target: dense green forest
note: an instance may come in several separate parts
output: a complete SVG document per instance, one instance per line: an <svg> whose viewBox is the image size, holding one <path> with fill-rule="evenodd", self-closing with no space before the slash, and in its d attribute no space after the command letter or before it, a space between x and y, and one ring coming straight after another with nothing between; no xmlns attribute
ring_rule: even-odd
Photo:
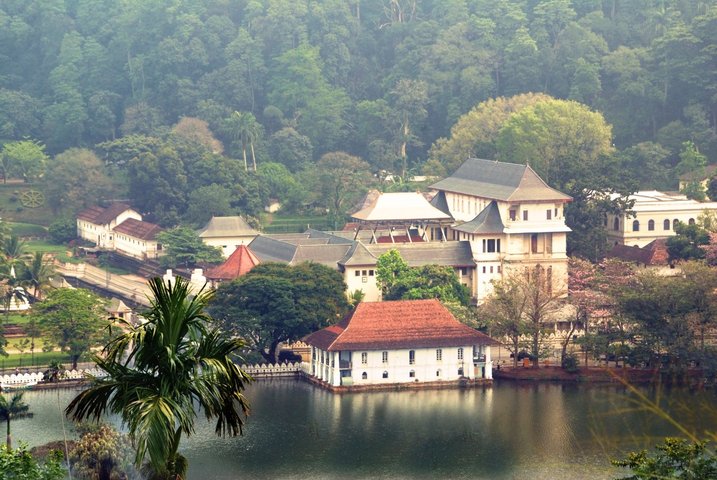
<svg viewBox="0 0 717 480"><path fill-rule="evenodd" d="M717 8L714 3L692 0L65 0L4 0L0 5L0 142L15 148L24 139L26 150L3 155L3 172L48 182L48 196L56 210L68 212L101 197L129 198L161 224L205 221L207 213L257 213L270 198L278 198L292 208L326 208L339 218L352 200L336 194L336 171L391 172L405 178L409 172L444 173L454 166L442 151L455 123L482 101L530 92L578 102L603 115L610 148L599 154L612 156L613 168L642 188L676 188L676 174L717 157ZM468 153L504 157L516 154L515 138L503 133L493 147ZM46 149L45 172L28 167L33 146ZM57 188L57 177L77 187L72 195ZM342 184L362 185L371 180L367 175Z"/></svg>

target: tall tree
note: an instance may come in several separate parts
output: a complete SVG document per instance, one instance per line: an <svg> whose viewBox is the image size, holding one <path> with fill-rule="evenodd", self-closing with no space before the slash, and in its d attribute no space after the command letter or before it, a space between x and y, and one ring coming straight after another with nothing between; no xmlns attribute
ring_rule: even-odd
<svg viewBox="0 0 717 480"><path fill-rule="evenodd" d="M245 171L248 170L247 153L247 148L250 149L252 159L253 171L256 171L256 159L254 146L261 136L262 128L252 113L235 111L228 121L229 125L227 128L231 129L231 135L235 142L240 142Z"/></svg>
<svg viewBox="0 0 717 480"><path fill-rule="evenodd" d="M157 277L149 282L152 291L151 308L144 315L147 321L139 325L121 321L123 333L106 345L102 356L96 357L97 366L106 372L107 377L94 379L90 387L72 400L64 411L75 420L90 418L97 420L107 413L119 415L136 447L135 462L139 467L147 456L153 473L150 478L185 478L188 461L178 452L182 436L193 434L198 409L210 420L216 419L215 432L219 435L237 435L242 433L243 417L250 407L242 392L251 378L234 363L233 356L238 355L243 347L242 341L226 339L219 330L212 328L205 309L214 294L203 290L192 298L188 283L179 277L174 283L164 283Z"/></svg>
<svg viewBox="0 0 717 480"><path fill-rule="evenodd" d="M78 359L84 354L90 352L91 348L101 345L106 338L107 333L104 328L108 325L103 301L90 291L82 289L70 289L62 288L50 291L44 299L34 305L31 314L32 318L40 325L45 335L70 356L73 368L77 368Z"/></svg>
<svg viewBox="0 0 717 480"><path fill-rule="evenodd" d="M36 141L26 140L8 143L4 145L0 154L2 158L1 164L3 172L3 181L5 184L9 175L16 175L24 179L25 182L31 182L41 178L45 171L49 158L45 152L45 146Z"/></svg>
<svg viewBox="0 0 717 480"><path fill-rule="evenodd" d="M329 212L333 219L336 228L340 227L339 223L343 224L343 219L351 202L357 200L359 196L367 191L367 187L371 179L368 171L369 167L365 161L359 158L343 152L332 152L323 155L317 164L316 175L318 182L318 188L326 202Z"/></svg>
<svg viewBox="0 0 717 480"><path fill-rule="evenodd" d="M179 226L171 229L160 232L157 236L158 242L161 242L166 253L162 258L163 265L170 266L193 266L199 263L219 263L224 260L220 249L204 244L195 230L185 226Z"/></svg>

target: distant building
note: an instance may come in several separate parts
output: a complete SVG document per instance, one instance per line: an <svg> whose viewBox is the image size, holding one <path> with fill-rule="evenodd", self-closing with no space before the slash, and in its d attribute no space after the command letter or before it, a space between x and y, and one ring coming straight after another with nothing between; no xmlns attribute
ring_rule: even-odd
<svg viewBox="0 0 717 480"><path fill-rule="evenodd" d="M236 249L223 264L208 269L205 275L213 288L216 288L220 283L224 282L231 281L249 272L252 268L261 262L252 251L246 245L239 245Z"/></svg>
<svg viewBox="0 0 717 480"><path fill-rule="evenodd" d="M360 303L354 311L338 324L308 335L304 340L312 348L310 370L311 376L330 387L368 386L413 383L436 383L457 382L462 379L492 379L492 364L490 346L496 342L486 335L460 323L437 299Z"/></svg>
<svg viewBox="0 0 717 480"><path fill-rule="evenodd" d="M700 202L688 199L685 195L672 192L648 191L640 191L627 198L635 202L630 212L620 215L611 214L606 216L605 223L608 239L614 244L643 247L656 239L667 238L675 235L675 228L679 221L685 224L694 224L705 211L717 212L717 202Z"/></svg>
<svg viewBox="0 0 717 480"><path fill-rule="evenodd" d="M221 248L226 259L234 252L239 245L248 245L259 233L248 224L245 219L240 216L225 216L221 217L212 217L205 227L199 231L199 236L205 244Z"/></svg>
<svg viewBox="0 0 717 480"><path fill-rule="evenodd" d="M77 236L83 239L96 244L98 248L114 249L114 239L113 228L128 219L132 218L141 221L143 217L139 213L128 205L123 203L115 203L105 208L94 206L81 211L77 216Z"/></svg>
<svg viewBox="0 0 717 480"><path fill-rule="evenodd" d="M614 258L631 263L640 268L648 269L664 275L672 275L678 273L679 269L670 264L668 251L665 239L658 239L651 242L644 247L622 245L620 244L614 245L611 250L606 254L607 258Z"/></svg>
<svg viewBox="0 0 717 480"><path fill-rule="evenodd" d="M679 190L682 191L691 184L696 183L698 184L706 191L709 186L710 181L717 176L717 164L713 164L684 174L679 177ZM717 199L710 199L713 200L717 200Z"/></svg>
<svg viewBox="0 0 717 480"><path fill-rule="evenodd" d="M149 222L145 222L134 218L129 218L112 229L114 240L114 250L125 255L141 259L156 259L162 252L162 245L157 240L157 236L163 229L157 225Z"/></svg>

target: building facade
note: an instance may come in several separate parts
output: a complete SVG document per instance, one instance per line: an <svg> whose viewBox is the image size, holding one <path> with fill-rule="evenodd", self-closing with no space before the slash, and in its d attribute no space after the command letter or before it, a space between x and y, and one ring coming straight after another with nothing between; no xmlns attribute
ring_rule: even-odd
<svg viewBox="0 0 717 480"><path fill-rule="evenodd" d="M460 323L437 299L360 303L354 311L341 322L309 335L304 340L311 348L310 375L328 387L342 387L430 382L456 382L460 380L492 379L491 344L497 343L486 335Z"/></svg>
<svg viewBox="0 0 717 480"><path fill-rule="evenodd" d="M700 202L688 199L685 195L677 193L654 191L641 191L627 198L635 203L630 211L621 215L608 215L605 220L608 238L613 245L620 245L644 247L657 239L668 238L675 235L675 228L678 223L693 224L697 222L698 218L706 212L717 212L717 202Z"/></svg>
<svg viewBox="0 0 717 480"><path fill-rule="evenodd" d="M78 214L76 219L77 227L77 236L80 238L96 244L98 248L110 249L114 249L114 235L112 230L118 225L128 219L142 220L142 216L128 205L121 203L115 203L105 208L97 206L90 207L82 211Z"/></svg>
<svg viewBox="0 0 717 480"><path fill-rule="evenodd" d="M220 248L225 258L227 258L241 245L248 245L259 234L241 216L227 216L225 217L212 217L208 223L203 229L199 231L199 236L205 244Z"/></svg>

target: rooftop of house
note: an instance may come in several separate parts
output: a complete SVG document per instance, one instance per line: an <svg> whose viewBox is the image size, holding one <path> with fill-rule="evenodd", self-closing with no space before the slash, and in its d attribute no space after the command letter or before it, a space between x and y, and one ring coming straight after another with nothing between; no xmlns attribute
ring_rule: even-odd
<svg viewBox="0 0 717 480"><path fill-rule="evenodd" d="M700 202L696 200L690 199L686 196L677 192L665 192L653 190L648 190L644 191L639 191L627 197L627 201L634 201L633 205L630 210L636 212L654 212L677 211L684 210L691 211L710 210L717 209L717 202ZM619 194L610 194L611 199L619 198Z"/></svg>
<svg viewBox="0 0 717 480"><path fill-rule="evenodd" d="M457 226L452 227L454 230L470 234L502 234L505 228L496 201L492 201L473 219Z"/></svg>
<svg viewBox="0 0 717 480"><path fill-rule="evenodd" d="M130 206L124 203L113 203L107 207L93 206L83 210L77 214L77 219L87 221L96 225L107 225L117 218L119 215L128 210L133 210Z"/></svg>
<svg viewBox="0 0 717 480"><path fill-rule="evenodd" d="M647 266L664 266L669 264L669 254L666 244L666 239L656 239L643 247L633 246L629 246L617 244L607 253L607 257L620 259L625 261Z"/></svg>
<svg viewBox="0 0 717 480"><path fill-rule="evenodd" d="M239 245L232 254L228 257L226 261L220 265L208 269L205 275L208 279L217 280L233 280L249 272L252 268L261 262L258 258L246 245Z"/></svg>
<svg viewBox="0 0 717 480"><path fill-rule="evenodd" d="M149 222L140 221L133 218L130 218L113 228L114 232L123 234L144 240L155 240L157 234L164 230L159 226Z"/></svg>
<svg viewBox="0 0 717 480"><path fill-rule="evenodd" d="M258 235L258 232L254 229L240 216L222 216L218 217L212 217L205 227L199 233L200 238L225 237Z"/></svg>
<svg viewBox="0 0 717 480"><path fill-rule="evenodd" d="M453 218L432 205L423 194L416 192L394 192L392 193L382 193L374 197L364 208L351 215L355 219L364 222L407 222L425 220L442 221L449 221Z"/></svg>
<svg viewBox="0 0 717 480"><path fill-rule="evenodd" d="M717 171L717 164L711 164L693 171L680 175L679 180L687 182L700 181L713 177Z"/></svg>
<svg viewBox="0 0 717 480"><path fill-rule="evenodd" d="M571 197L548 186L535 172L529 165L518 164L471 158L467 160L450 176L432 185L431 188L438 190L509 202L534 201L557 201L564 202L572 200Z"/></svg>
<svg viewBox="0 0 717 480"><path fill-rule="evenodd" d="M313 333L304 338L305 342L326 351L378 350L464 346L473 345L487 345L498 343L486 335L461 323L436 299L428 300L410 300L360 303L354 311L337 324Z"/></svg>

